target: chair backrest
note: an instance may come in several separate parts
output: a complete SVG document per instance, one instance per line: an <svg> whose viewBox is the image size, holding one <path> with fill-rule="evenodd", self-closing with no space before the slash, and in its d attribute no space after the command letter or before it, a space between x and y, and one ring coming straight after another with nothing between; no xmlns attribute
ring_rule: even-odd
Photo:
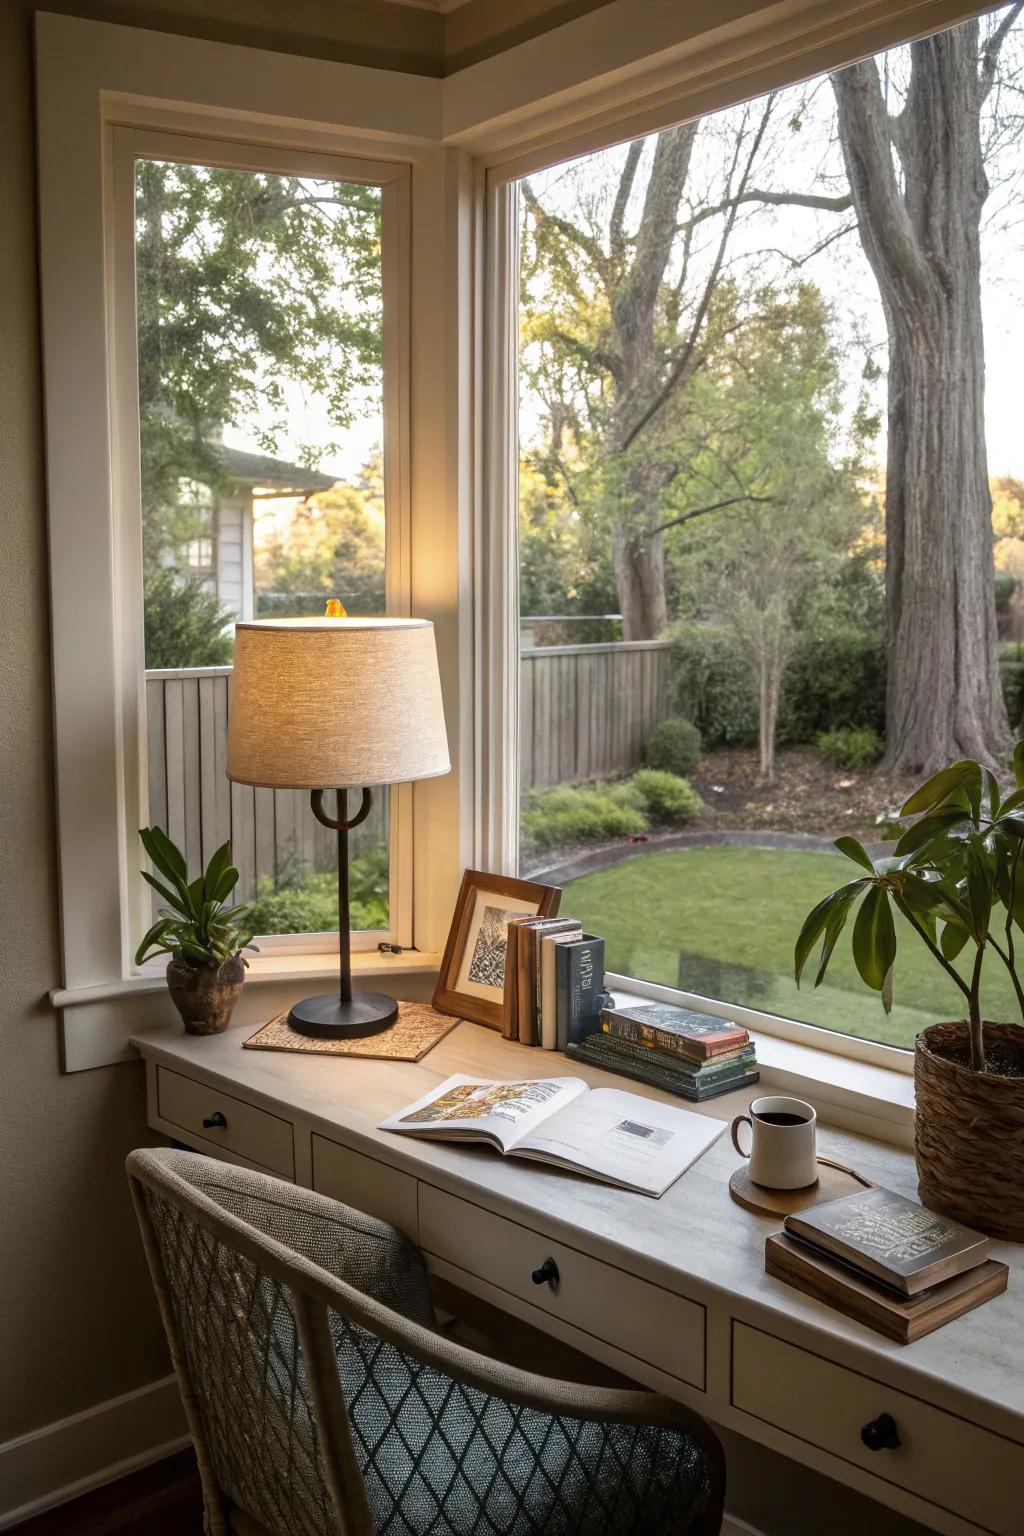
<svg viewBox="0 0 1024 1536"><path fill-rule="evenodd" d="M477 1354L437 1332L421 1253L395 1229L308 1190L184 1150L134 1151L127 1160L132 1192L203 1481L209 1536L225 1536L229 1510L242 1510L275 1536L404 1536L422 1530L525 1536L542 1528L552 1536L713 1535L719 1530L724 1482L721 1448L709 1426L681 1405L647 1392L587 1387L542 1378Z"/></svg>

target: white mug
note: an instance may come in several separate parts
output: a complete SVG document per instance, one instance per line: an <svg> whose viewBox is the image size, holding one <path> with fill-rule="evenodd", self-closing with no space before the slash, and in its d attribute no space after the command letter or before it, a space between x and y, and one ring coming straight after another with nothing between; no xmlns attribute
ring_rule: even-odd
<svg viewBox="0 0 1024 1536"><path fill-rule="evenodd" d="M784 1190L805 1188L817 1182L816 1137L816 1112L809 1103L787 1096L764 1096L751 1101L749 1114L735 1117L730 1128L735 1150L750 1160L750 1176L753 1182L766 1188ZM739 1142L739 1126L745 1122L751 1129L750 1151L744 1151Z"/></svg>

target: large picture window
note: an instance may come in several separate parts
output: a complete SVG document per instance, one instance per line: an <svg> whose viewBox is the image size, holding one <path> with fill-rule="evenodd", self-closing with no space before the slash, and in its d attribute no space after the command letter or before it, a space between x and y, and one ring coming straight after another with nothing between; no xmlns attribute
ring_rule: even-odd
<svg viewBox="0 0 1024 1536"><path fill-rule="evenodd" d="M1024 340L1024 143L1015 80L1024 61L1024 23L1013 6L810 82L530 174L520 181L519 498L521 871L565 884L563 907L606 938L609 969L723 1002L909 1048L922 1025L963 1012L957 992L912 937L900 947L891 1015L860 984L848 954L837 954L821 989L793 983L793 943L810 905L849 877L833 839L852 833L882 856L900 833L899 807L923 774L965 755L1001 761L1021 720L1024 615L1024 467L1017 374ZM988 1017L1015 1012L1008 984L992 971Z"/></svg>

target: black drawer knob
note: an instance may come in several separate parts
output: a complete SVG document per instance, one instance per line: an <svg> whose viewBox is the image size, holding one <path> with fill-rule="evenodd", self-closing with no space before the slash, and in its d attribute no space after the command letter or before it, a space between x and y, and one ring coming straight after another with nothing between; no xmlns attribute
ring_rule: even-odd
<svg viewBox="0 0 1024 1536"><path fill-rule="evenodd" d="M532 1280L537 1285L549 1284L556 1285L559 1280L559 1271L554 1258L549 1257L544 1260L541 1266L532 1272Z"/></svg>
<svg viewBox="0 0 1024 1536"><path fill-rule="evenodd" d="M861 1431L861 1438L864 1445L873 1452L899 1448L901 1443L897 1426L892 1416L887 1413L882 1413L874 1420L864 1425Z"/></svg>
<svg viewBox="0 0 1024 1536"><path fill-rule="evenodd" d="M227 1129L227 1120L221 1111L216 1111L212 1116L203 1119L202 1123L204 1128L210 1128Z"/></svg>

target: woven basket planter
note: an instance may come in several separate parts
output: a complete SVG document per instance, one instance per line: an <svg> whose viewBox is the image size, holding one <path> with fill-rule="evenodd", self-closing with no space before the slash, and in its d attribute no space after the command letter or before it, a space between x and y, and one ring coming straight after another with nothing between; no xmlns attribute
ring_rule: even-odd
<svg viewBox="0 0 1024 1536"><path fill-rule="evenodd" d="M1024 1078L972 1072L969 1067L968 1026L964 1021L931 1025L917 1036L915 1052L915 1147L921 1201L928 1207L995 1237L1024 1242ZM1019 1026L985 1022L985 1051L1024 1057L1024 1030Z"/></svg>

